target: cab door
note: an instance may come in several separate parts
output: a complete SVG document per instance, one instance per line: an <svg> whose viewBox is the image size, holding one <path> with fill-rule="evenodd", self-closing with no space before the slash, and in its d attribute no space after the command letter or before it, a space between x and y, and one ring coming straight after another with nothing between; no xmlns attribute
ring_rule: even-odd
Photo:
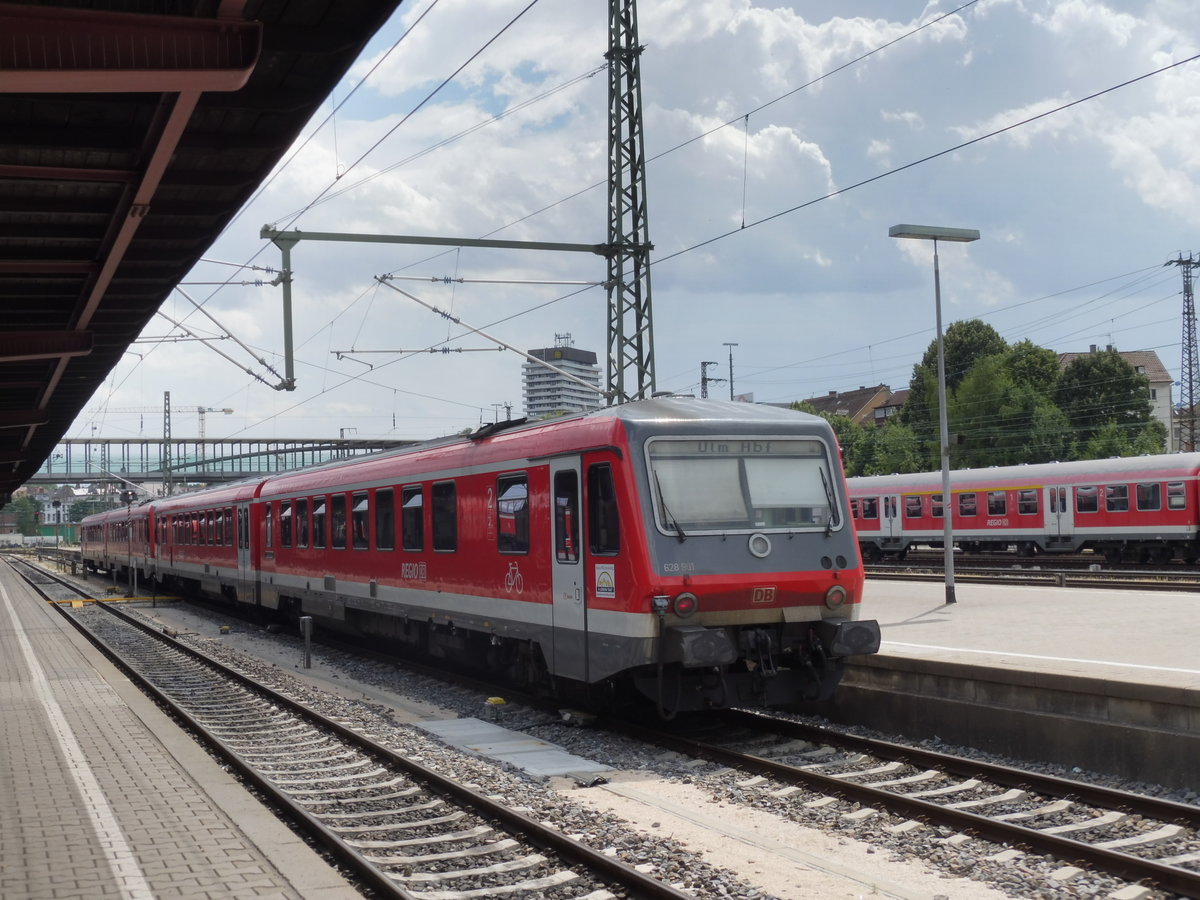
<svg viewBox="0 0 1200 900"><path fill-rule="evenodd" d="M548 661L555 675L576 680L587 680L588 670L587 611L581 497L581 462L578 456L553 459L550 464L552 599L552 622L553 626L552 659Z"/></svg>

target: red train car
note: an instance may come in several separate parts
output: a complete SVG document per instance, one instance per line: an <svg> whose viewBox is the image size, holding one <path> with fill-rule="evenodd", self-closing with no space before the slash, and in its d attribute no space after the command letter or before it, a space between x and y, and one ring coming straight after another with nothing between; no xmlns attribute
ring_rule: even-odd
<svg viewBox="0 0 1200 900"><path fill-rule="evenodd" d="M1109 563L1162 563L1175 559L1194 564L1200 556L1200 453L1177 454L951 471L951 524L955 545L969 551L1018 549L1026 553L1074 553L1089 550L1102 554ZM941 472L915 474L864 477L848 479L853 516L863 557L874 560L887 555L902 558L913 545L943 546L943 489Z"/></svg>
<svg viewBox="0 0 1200 900"><path fill-rule="evenodd" d="M80 528L81 554L86 568L96 571L112 572L114 576L123 580L130 577L132 571L141 583L153 577L155 556L154 537L154 508L152 504L144 503L136 506L122 506L85 518Z"/></svg>
<svg viewBox="0 0 1200 900"><path fill-rule="evenodd" d="M159 553L159 576L184 588L217 591L293 619L304 614L346 632L377 637L434 657L475 664L578 701L637 692L654 700L663 712L731 705L787 705L830 696L843 671L845 656L878 649L878 624L858 619L863 577L834 436L825 421L788 410L682 398L658 398L548 422L480 429L476 434L289 473L221 492L200 492L160 504L160 516L208 527L208 512L244 508L248 537L245 578L230 583L226 545L211 546L207 553Z"/></svg>
<svg viewBox="0 0 1200 900"><path fill-rule="evenodd" d="M245 603L257 603L258 559L252 554L250 520L253 504L262 482L254 480L198 492L178 495L156 501L156 554L154 574L161 580L177 583L186 589Z"/></svg>

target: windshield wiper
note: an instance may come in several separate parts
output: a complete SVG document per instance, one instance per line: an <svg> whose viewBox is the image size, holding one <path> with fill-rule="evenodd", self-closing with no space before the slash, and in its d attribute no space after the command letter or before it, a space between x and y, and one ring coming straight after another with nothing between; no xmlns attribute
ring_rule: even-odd
<svg viewBox="0 0 1200 900"><path fill-rule="evenodd" d="M678 542L682 543L687 539L687 535L667 506L664 492L663 492L657 471L654 471L654 477L655 483L662 509L668 520L668 524L676 530Z"/></svg>
<svg viewBox="0 0 1200 900"><path fill-rule="evenodd" d="M825 536L830 537L837 513L837 509L834 498L832 487L823 467L819 465L819 471L829 507L829 515L825 530Z"/></svg>

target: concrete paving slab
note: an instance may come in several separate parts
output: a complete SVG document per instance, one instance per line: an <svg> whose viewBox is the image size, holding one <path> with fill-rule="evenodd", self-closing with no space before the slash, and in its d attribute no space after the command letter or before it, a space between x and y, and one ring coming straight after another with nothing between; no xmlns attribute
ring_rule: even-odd
<svg viewBox="0 0 1200 900"><path fill-rule="evenodd" d="M591 774L612 770L609 766L571 754L554 744L474 718L460 718L445 720L413 723L419 727L437 736L451 745L466 751L508 763L529 773L540 776Z"/></svg>

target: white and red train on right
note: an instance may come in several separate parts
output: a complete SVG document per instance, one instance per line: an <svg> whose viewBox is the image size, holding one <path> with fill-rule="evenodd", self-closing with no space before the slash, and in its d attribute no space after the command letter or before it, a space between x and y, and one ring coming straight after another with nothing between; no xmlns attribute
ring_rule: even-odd
<svg viewBox="0 0 1200 900"><path fill-rule="evenodd" d="M1090 551L1102 555L1107 563L1162 564L1175 560L1194 565L1200 558L1200 453L1186 453L960 470L951 472L952 531L955 545L966 552L1015 550L1025 553L1075 553ZM913 546L943 547L943 488L941 472L848 478L853 518L863 559L903 558Z"/></svg>

